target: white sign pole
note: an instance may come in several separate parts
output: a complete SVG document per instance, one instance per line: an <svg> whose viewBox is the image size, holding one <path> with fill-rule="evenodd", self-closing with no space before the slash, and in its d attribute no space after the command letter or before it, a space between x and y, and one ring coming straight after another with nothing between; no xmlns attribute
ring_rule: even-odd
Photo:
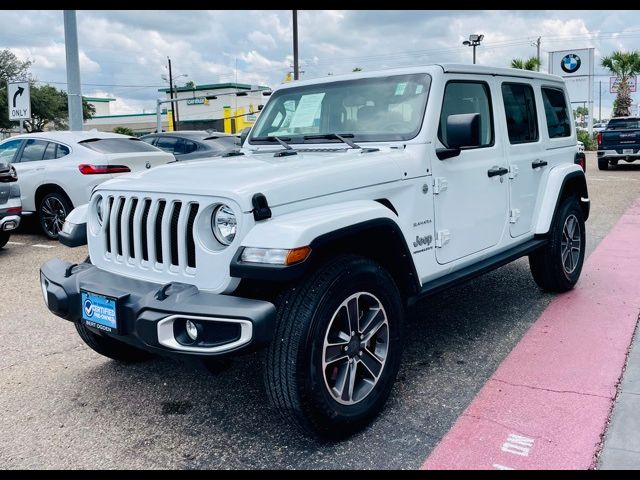
<svg viewBox="0 0 640 480"><path fill-rule="evenodd" d="M589 111L588 132L590 137L593 135L594 99L593 91L594 87L594 50L592 47L589 51L590 62L589 79Z"/></svg>

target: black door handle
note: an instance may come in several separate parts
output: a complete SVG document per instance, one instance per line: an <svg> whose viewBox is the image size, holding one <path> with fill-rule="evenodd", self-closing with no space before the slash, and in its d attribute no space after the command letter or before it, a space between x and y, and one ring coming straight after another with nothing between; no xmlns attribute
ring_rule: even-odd
<svg viewBox="0 0 640 480"><path fill-rule="evenodd" d="M532 162L532 168L534 169L543 167L548 165L548 162L543 160L534 160L536 161Z"/></svg>
<svg viewBox="0 0 640 480"><path fill-rule="evenodd" d="M487 171L488 177L501 176L506 174L510 171L508 169L504 167L495 166L490 169Z"/></svg>

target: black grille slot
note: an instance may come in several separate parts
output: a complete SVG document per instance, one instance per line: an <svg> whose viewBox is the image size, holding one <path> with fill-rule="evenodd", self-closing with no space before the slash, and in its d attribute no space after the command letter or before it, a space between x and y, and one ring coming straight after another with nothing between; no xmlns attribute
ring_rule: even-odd
<svg viewBox="0 0 640 480"><path fill-rule="evenodd" d="M176 266L179 264L178 243L178 225L179 217L182 205L182 202L176 202L173 207L173 209L170 226L170 233L171 255L171 264Z"/></svg>
<svg viewBox="0 0 640 480"><path fill-rule="evenodd" d="M163 258L161 230L163 216L166 205L166 201L160 200L158 203L158 210L155 221L155 236L156 258L157 263L163 263Z"/></svg>
<svg viewBox="0 0 640 480"><path fill-rule="evenodd" d="M151 200L147 199L144 202L143 212L141 218L141 233L142 255L142 259L148 262L149 258L148 252L147 233L147 222L150 209L151 205Z"/></svg>
<svg viewBox="0 0 640 480"><path fill-rule="evenodd" d="M186 237L187 255L187 263L188 267L195 268L196 266L195 243L194 240L194 225L195 219L199 209L199 204L190 204L190 209L185 232Z"/></svg>
<svg viewBox="0 0 640 480"><path fill-rule="evenodd" d="M138 202L138 198L133 198L132 200L130 212L128 221L129 241L129 255L132 259L136 257L135 251L134 232L134 217L136 210Z"/></svg>
<svg viewBox="0 0 640 480"><path fill-rule="evenodd" d="M121 221L125 200L124 198L119 198L117 206L116 225L117 250L117 255L122 255L122 234Z"/></svg>
<svg viewBox="0 0 640 480"><path fill-rule="evenodd" d="M109 225L110 227L110 217L114 202L114 198L110 196L108 199L108 206L106 210L107 214L103 217L103 222L105 222L106 244L107 251L110 253L112 252L111 239Z"/></svg>

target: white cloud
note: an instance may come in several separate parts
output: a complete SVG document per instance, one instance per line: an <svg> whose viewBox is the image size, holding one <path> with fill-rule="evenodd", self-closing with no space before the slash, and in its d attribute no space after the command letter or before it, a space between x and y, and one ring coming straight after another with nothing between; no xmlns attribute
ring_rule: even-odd
<svg viewBox="0 0 640 480"><path fill-rule="evenodd" d="M272 35L268 33L264 33L260 31L252 31L248 36L248 38L257 48L262 49L271 49L276 47L276 43Z"/></svg>

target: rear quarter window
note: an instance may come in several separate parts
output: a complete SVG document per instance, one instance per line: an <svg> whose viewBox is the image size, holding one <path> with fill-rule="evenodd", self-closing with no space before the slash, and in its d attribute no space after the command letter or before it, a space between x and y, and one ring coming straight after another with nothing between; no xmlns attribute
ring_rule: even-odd
<svg viewBox="0 0 640 480"><path fill-rule="evenodd" d="M569 137L571 134L571 122L568 109L563 90L555 88L542 88L542 95L549 138L558 138Z"/></svg>
<svg viewBox="0 0 640 480"><path fill-rule="evenodd" d="M84 147L97 152L106 154L119 153L155 152L161 151L160 150L149 144L141 140L132 138L106 138L102 139L94 139L84 140L78 143Z"/></svg>

